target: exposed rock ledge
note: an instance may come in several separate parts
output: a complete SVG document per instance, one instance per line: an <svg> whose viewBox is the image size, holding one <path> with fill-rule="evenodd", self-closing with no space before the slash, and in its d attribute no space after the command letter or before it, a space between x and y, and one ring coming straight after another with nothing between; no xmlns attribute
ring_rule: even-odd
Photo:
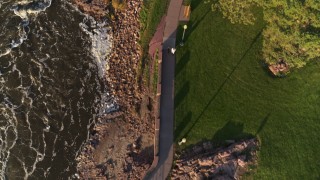
<svg viewBox="0 0 320 180"><path fill-rule="evenodd" d="M205 179L228 180L240 179L243 174L250 172L250 168L257 165L257 152L259 147L259 143L257 139L252 139L232 144L225 148L221 148L214 150L210 142L206 142L199 146L195 146L191 149L185 152L179 157L173 170L171 175L172 179L196 179L200 180Z"/></svg>

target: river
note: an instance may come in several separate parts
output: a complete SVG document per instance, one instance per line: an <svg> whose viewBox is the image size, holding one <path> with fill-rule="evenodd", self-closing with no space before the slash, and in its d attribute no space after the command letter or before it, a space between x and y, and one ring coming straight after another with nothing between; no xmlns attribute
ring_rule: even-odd
<svg viewBox="0 0 320 180"><path fill-rule="evenodd" d="M111 50L112 38L109 34L110 28L106 23L97 23L92 18L81 13L67 1L59 0L0 0L0 118L0 179L70 179L75 178L76 168L76 163L75 159L81 147L88 137L88 131L98 116L113 108L111 99L104 84L106 75L105 68L107 64L106 56Z"/></svg>

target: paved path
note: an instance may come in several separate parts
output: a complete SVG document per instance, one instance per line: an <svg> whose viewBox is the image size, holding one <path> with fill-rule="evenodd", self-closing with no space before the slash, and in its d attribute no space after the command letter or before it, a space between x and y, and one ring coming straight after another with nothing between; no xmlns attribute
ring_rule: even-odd
<svg viewBox="0 0 320 180"><path fill-rule="evenodd" d="M158 164L155 168L151 173L147 175L145 179L162 180L166 179L171 169L173 161L173 143L174 109L174 80L175 60L175 56L167 52L168 47L175 47L176 36L176 32L178 25L179 15L183 0L170 0L167 14L163 40L163 49L162 70L161 87L160 114L160 127L159 150L159 159Z"/></svg>

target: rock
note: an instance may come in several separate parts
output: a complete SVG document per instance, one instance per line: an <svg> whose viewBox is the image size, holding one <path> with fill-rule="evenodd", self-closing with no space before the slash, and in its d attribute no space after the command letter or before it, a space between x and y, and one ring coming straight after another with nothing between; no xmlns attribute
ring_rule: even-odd
<svg viewBox="0 0 320 180"><path fill-rule="evenodd" d="M176 165L173 170L171 176L172 179L216 179L220 180L233 179L239 179L242 175L250 170L248 167L249 164L256 164L255 158L251 158L253 159L248 161L245 155L239 156L232 152L238 151L242 154L245 152L250 151L250 154L257 154L256 152L258 148L258 141L256 139L252 139L232 144L225 148L221 147L216 150L210 149L210 145L206 142L202 144L204 149L208 149L205 151L201 151L197 145L192 148L192 153L188 153L188 150L184 151L178 158L176 161ZM247 147L250 143L250 149ZM199 152L197 155L193 152Z"/></svg>
<svg viewBox="0 0 320 180"><path fill-rule="evenodd" d="M98 156L96 150L91 146L98 148L101 141L101 137L108 137L108 140L112 140L116 142L126 142L131 143L142 134L152 134L152 120L142 121L139 116L134 115L135 109L141 102L141 95L145 93L136 80L138 63L141 58L141 49L136 42L139 42L139 31L140 27L139 20L139 11L141 10L142 0L129 0L127 10L120 12L115 12L115 20L110 22L113 44L113 49L108 58L108 66L106 66L107 73L106 82L109 92L119 106L119 110L98 119L95 129L99 136L92 136L90 141L86 144L83 150L84 154L81 152L77 159L78 163L77 168L82 179L86 178L93 179L99 178L106 174L106 179L130 179L127 177L141 179L144 173L152 163L152 157L144 156L139 150L136 150L133 157L129 157L128 152L119 150L119 148L111 147L107 147L103 150L108 156L113 156L119 159L112 159L119 164L107 165L106 170L102 170L96 167L99 164L94 157ZM87 3L87 0L73 0L76 5L83 11L98 19L103 18L108 11L107 4L100 0L93 0ZM118 134L125 134L128 136L119 136L109 137L110 125L115 123L124 124L119 121L110 119L120 119L126 123L123 128L125 132L118 132ZM129 162L123 166L124 160ZM122 167L125 167L126 172L124 172ZM129 151L129 154L133 152Z"/></svg>
<svg viewBox="0 0 320 180"><path fill-rule="evenodd" d="M206 159L202 160L198 160L198 164L201 166L212 166L213 165L213 161L210 159Z"/></svg>
<svg viewBox="0 0 320 180"><path fill-rule="evenodd" d="M114 147L114 145L113 145L109 147L107 151L109 152L107 153L111 153L113 151Z"/></svg>

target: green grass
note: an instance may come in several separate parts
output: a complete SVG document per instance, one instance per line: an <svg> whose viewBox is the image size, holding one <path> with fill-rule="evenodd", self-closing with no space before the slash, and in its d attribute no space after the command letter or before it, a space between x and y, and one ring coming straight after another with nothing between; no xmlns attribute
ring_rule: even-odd
<svg viewBox="0 0 320 180"><path fill-rule="evenodd" d="M318 152L320 152L320 138L319 134L320 124L320 62L313 62L304 68L293 71L285 78L273 78L267 70L261 58L262 39L261 32L264 25L261 12L257 14L258 19L254 26L231 25L219 12L210 12L210 6L200 1L193 1L191 19L186 33L185 46L178 48L177 53L175 88L175 136L177 141L183 137L187 137L187 146L205 139L212 140L218 144L227 139L238 139L258 135L261 141L261 149L259 155L259 164L253 178L258 179L320 179L320 164ZM182 27L179 27L178 42L181 37Z"/></svg>
<svg viewBox="0 0 320 180"><path fill-rule="evenodd" d="M148 86L149 81L150 79L150 75L149 64L152 62L148 56L148 52L149 44L153 36L156 31L157 27L160 22L162 17L166 14L167 7L169 0L144 0L143 2L143 6L140 12L140 26L141 24L140 33L141 37L139 43L142 48L142 57L139 63L139 67L137 70L138 75L136 79L146 86Z"/></svg>
<svg viewBox="0 0 320 180"><path fill-rule="evenodd" d="M169 1L167 0L144 0L142 9L140 13L141 31L141 35L140 43L142 47L143 48L147 50L150 41L154 34L159 23L161 19L165 14L167 9L167 6Z"/></svg>
<svg viewBox="0 0 320 180"><path fill-rule="evenodd" d="M152 86L155 97L157 93L158 77L158 73L159 69L158 68L159 54L159 50L157 49L155 57L153 64L153 79Z"/></svg>

